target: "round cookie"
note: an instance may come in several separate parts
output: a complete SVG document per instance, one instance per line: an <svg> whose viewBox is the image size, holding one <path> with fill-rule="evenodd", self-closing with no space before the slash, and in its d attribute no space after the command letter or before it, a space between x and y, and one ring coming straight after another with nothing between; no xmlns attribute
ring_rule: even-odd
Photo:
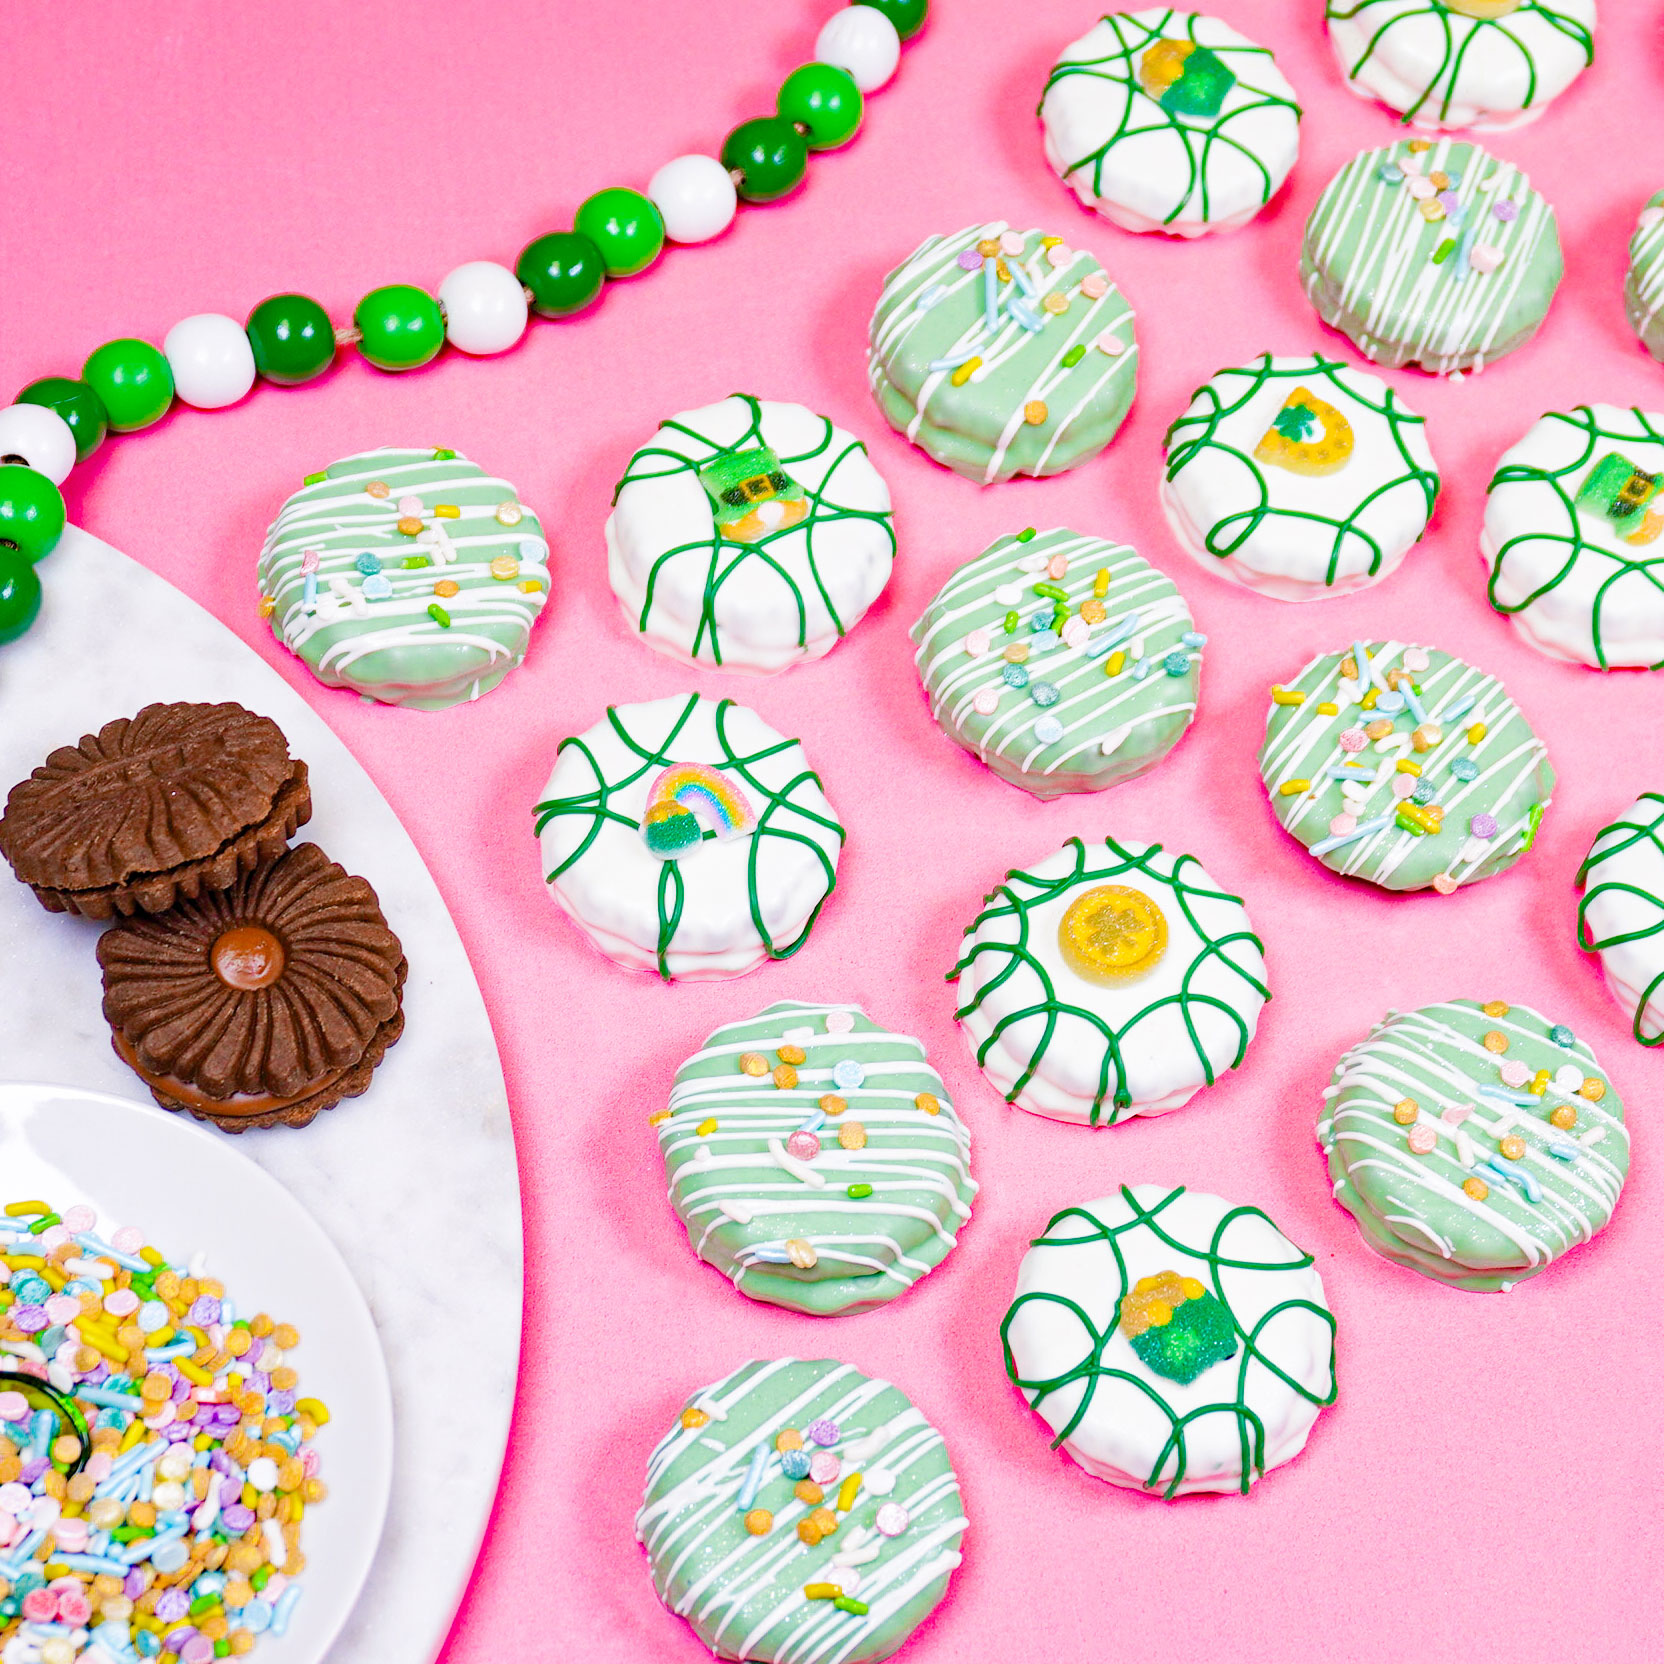
<svg viewBox="0 0 1664 1664"><path fill-rule="evenodd" d="M1433 888L1444 895L1508 869L1531 847L1556 779L1545 748L1497 680L1440 650L1390 641L1365 642L1312 660L1287 687L1275 686L1258 763L1273 812L1284 828L1327 868L1398 892Z"/></svg>
<svg viewBox="0 0 1664 1664"><path fill-rule="evenodd" d="M949 980L959 982L958 1020L980 1068L1008 1103L1048 1118L1100 1126L1180 1108L1201 1088L1242 1063L1268 992L1262 947L1238 898L1220 889L1193 856L1166 854L1158 844L1070 841L1030 871L1013 870L987 898Z"/></svg>
<svg viewBox="0 0 1664 1664"><path fill-rule="evenodd" d="M954 573L912 628L916 664L933 716L948 736L1006 780L1042 798L1104 789L1153 768L1181 739L1196 713L1204 637L1174 584L1127 546L1061 529L1038 533L1032 529L1002 537Z"/></svg>
<svg viewBox="0 0 1664 1664"><path fill-rule="evenodd" d="M479 698L524 660L530 629L547 599L549 549L537 517L512 487L450 450L385 448L347 458L308 478L284 506L268 532L258 563L261 609L278 641L302 659L320 682L390 704L431 711Z"/></svg>
<svg viewBox="0 0 1664 1664"><path fill-rule="evenodd" d="M1390 576L1425 530L1441 484L1425 434L1425 419L1408 410L1380 378L1320 355L1282 358L1266 354L1250 365L1222 371L1196 391L1188 410L1168 429L1161 502L1176 539L1200 565L1222 577L1280 600L1303 601L1350 593Z"/></svg>
<svg viewBox="0 0 1664 1664"><path fill-rule="evenodd" d="M1335 1401L1335 1323L1311 1257L1285 1238L1263 1211L1179 1186L1121 1186L1119 1193L1062 1210L1025 1254L1001 1332L1007 1373L1068 1454L1089 1473L1121 1487L1171 1497L1198 1492L1247 1493L1255 1480L1300 1453L1321 1410Z"/></svg>
<svg viewBox="0 0 1664 1664"><path fill-rule="evenodd" d="M1403 122L1426 128L1508 129L1534 121L1594 60L1595 0L1327 0L1326 13L1331 44L1350 89L1400 112Z"/></svg>
<svg viewBox="0 0 1664 1664"><path fill-rule="evenodd" d="M1629 1142L1621 1102L1586 1044L1525 1006L1456 1000L1389 1016L1337 1062L1317 1128L1337 1201L1355 1217L1365 1244L1391 1261L1451 1286L1474 1291L1507 1291L1601 1229L1611 1216L1628 1168Z"/></svg>
<svg viewBox="0 0 1664 1664"><path fill-rule="evenodd" d="M1305 229L1301 273L1308 297L1325 323L1348 335L1364 356L1393 369L1412 364L1438 374L1476 371L1526 343L1541 326L1564 270L1555 212L1520 170L1469 142L1406 140L1358 154L1326 187Z"/></svg>
<svg viewBox="0 0 1664 1664"><path fill-rule="evenodd" d="M654 1115L672 1203L697 1254L753 1299L811 1315L832 1316L885 1304L912 1286L951 1252L978 1186L969 1173L969 1136L918 1040L879 1028L857 1007L782 1001L749 1020L724 1024L678 1069L666 1109Z"/></svg>
<svg viewBox="0 0 1664 1664"><path fill-rule="evenodd" d="M1189 238L1242 226L1255 217L1286 180L1298 156L1300 111L1294 90L1276 67L1272 54L1218 19L1163 7L1108 14L1064 50L1049 76L1040 106L1046 159L1084 205L1131 232L1161 231Z"/></svg>
<svg viewBox="0 0 1664 1664"><path fill-rule="evenodd" d="M802 406L736 395L664 421L653 441L635 453L617 487L605 530L609 579L628 623L651 647L685 664L767 673L822 656L857 624L888 582L895 549L889 493L858 439Z"/></svg>
<svg viewBox="0 0 1664 1664"><path fill-rule="evenodd" d="M1487 597L1531 646L1551 657L1603 669L1664 666L1664 459L1664 415L1604 405L1547 414L1501 457L1490 485L1480 545L1481 555L1491 567Z"/></svg>
<svg viewBox="0 0 1664 1664"><path fill-rule="evenodd" d="M1664 360L1664 190L1651 196L1641 211L1629 245L1630 264L1625 285L1626 311L1632 328L1654 359Z"/></svg>
<svg viewBox="0 0 1664 1664"><path fill-rule="evenodd" d="M645 1495L635 1523L656 1592L718 1658L773 1664L867 1664L895 1653L945 1595L967 1524L960 1489L941 1436L897 1388L835 1361L779 1359L746 1363L725 1379L692 1396L648 1460Z"/></svg>
<svg viewBox="0 0 1664 1664"><path fill-rule="evenodd" d="M1578 910L1578 945L1586 951L1599 953L1609 991L1620 1006L1631 1013L1634 1037L1649 1048L1664 1043L1664 869L1664 794L1645 792L1625 815L1600 831L1579 870L1576 882L1585 889Z"/></svg>
<svg viewBox="0 0 1664 1664"><path fill-rule="evenodd" d="M1135 396L1137 352L1131 308L1093 256L1037 231L1017 232L998 220L945 237L933 235L887 277L869 329L868 371L875 398L891 426L935 459L976 483L1057 474L1100 455L1120 427Z"/></svg>
<svg viewBox="0 0 1664 1664"><path fill-rule="evenodd" d="M605 718L583 734L560 741L555 767L534 813L544 875L554 899L604 954L628 968L655 971L664 979L708 980L740 976L769 959L788 958L802 947L834 884L844 831L798 741L783 737L744 706L690 694L608 709Z"/></svg>

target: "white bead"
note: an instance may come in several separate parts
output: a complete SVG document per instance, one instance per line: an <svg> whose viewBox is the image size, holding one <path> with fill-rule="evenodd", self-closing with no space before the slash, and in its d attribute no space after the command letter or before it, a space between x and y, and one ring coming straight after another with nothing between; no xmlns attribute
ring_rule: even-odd
<svg viewBox="0 0 1664 1664"><path fill-rule="evenodd" d="M61 486L75 464L77 452L73 431L57 412L49 407L28 403L21 403L0 409L0 463L16 458Z"/></svg>
<svg viewBox="0 0 1664 1664"><path fill-rule="evenodd" d="M256 373L253 351L244 329L234 318L219 314L199 314L181 320L168 333L162 346L173 376L176 394L183 402L201 409L219 409L239 401L252 387Z"/></svg>
<svg viewBox="0 0 1664 1664"><path fill-rule="evenodd" d="M445 317L448 340L461 351L475 355L488 355L503 352L517 343L527 327L528 305L523 286L513 272L492 261L473 261L454 269L441 283L437 296Z"/></svg>
<svg viewBox="0 0 1664 1664"><path fill-rule="evenodd" d="M660 211L668 239L680 243L700 243L716 237L731 224L737 209L737 191L729 173L715 157L695 153L679 156L659 168L652 177L645 193Z"/></svg>
<svg viewBox="0 0 1664 1664"><path fill-rule="evenodd" d="M817 37L814 59L846 70L863 93L870 93L884 86L894 74L900 59L900 37L888 17L868 4L851 4L832 15Z"/></svg>

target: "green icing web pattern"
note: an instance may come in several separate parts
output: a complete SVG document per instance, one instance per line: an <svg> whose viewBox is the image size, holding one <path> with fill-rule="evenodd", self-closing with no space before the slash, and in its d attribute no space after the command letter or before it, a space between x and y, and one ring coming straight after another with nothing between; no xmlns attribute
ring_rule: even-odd
<svg viewBox="0 0 1664 1664"><path fill-rule="evenodd" d="M803 590L769 547L781 539L800 535L811 580L839 636L846 632L823 578L814 540L817 526L857 519L881 524L895 553L895 535L888 511L861 509L840 503L830 495L838 470L851 454L866 455L864 444L853 439L828 461L820 485L811 487L797 481L809 506L807 518L775 529L747 544L726 538L714 521L709 536L678 544L661 553L652 563L637 628L647 632L659 576L669 564L689 557L706 563L700 619L689 653L696 658L704 650L719 667L723 661L715 608L722 588L753 561L765 566L792 592L796 602L799 648L807 645L808 609ZM750 412L746 430L728 445L673 419L663 423L661 429L679 433L704 450L693 458L661 445L646 446L635 454L614 491L613 504L628 484L686 473L697 474L717 460L764 448L760 402L752 395L736 394ZM799 465L828 457L834 442L834 424L822 416L822 436L815 446L777 458L789 475Z"/></svg>
<svg viewBox="0 0 1664 1664"><path fill-rule="evenodd" d="M1335 1318L1325 1307L1307 1299L1284 1300L1269 1309L1249 1330L1243 1326L1228 1300L1221 1275L1224 1270L1299 1271L1314 1263L1307 1253L1281 1263L1236 1260L1220 1253L1220 1245L1231 1225L1241 1218L1257 1218L1276 1231L1274 1223L1257 1207L1237 1206L1224 1213L1205 1249L1183 1242L1166 1232L1158 1216L1185 1192L1180 1185L1152 1207L1146 1209L1124 1184L1119 1193L1133 1217L1112 1226L1083 1206L1060 1211L1031 1246L1068 1247L1104 1242L1114 1256L1120 1281L1105 1328L1099 1329L1080 1305L1067 1297L1038 1289L1018 1295L1002 1321L1001 1336L1007 1374L1037 1410L1048 1395L1076 1383L1085 1383L1078 1405L1051 1442L1054 1450L1064 1444L1084 1419L1102 1380L1117 1380L1140 1390L1169 1422L1171 1430L1143 1484L1151 1489L1171 1454L1176 1466L1162 1496L1175 1497L1186 1475L1188 1460L1186 1429L1206 1416L1225 1414L1235 1416L1241 1456L1241 1493L1248 1493L1254 1472L1265 1472L1265 1428L1247 1400L1248 1370L1255 1360L1308 1402L1321 1408L1335 1402L1334 1346ZM1223 1304L1243 1344L1234 1374L1235 1396L1201 1405L1179 1416L1147 1379L1104 1363L1103 1354L1115 1332L1121 1301L1132 1289L1119 1237L1144 1227L1168 1247L1207 1263L1210 1291ZM1022 1308L1033 1301L1063 1307L1079 1322L1092 1343L1080 1362L1064 1373L1044 1379L1024 1379L1018 1373L1009 1338L1010 1327ZM1303 1310L1318 1316L1330 1329L1329 1392L1319 1398L1260 1350L1259 1339L1272 1320L1288 1310ZM1053 1235L1059 1224L1079 1222L1078 1234Z"/></svg>
<svg viewBox="0 0 1664 1664"><path fill-rule="evenodd" d="M793 801L793 795L804 783L820 788L819 776L806 767L775 790L767 786L753 770L765 759L791 750L799 742L788 738L763 749L743 754L734 749L727 735L727 715L735 701L724 699L716 706L713 725L723 753L713 766L736 777L765 801L749 839L747 878L750 917L770 959L790 958L804 945L836 882L835 867L819 840L790 823L795 819L833 834L841 845L846 833L838 821ZM625 778L609 783L597 758L581 735L562 739L557 754L574 747L587 761L596 783L584 792L539 802L534 808L534 830L539 836L554 819L565 816L588 818L589 825L574 850L545 876L551 885L587 853L606 824L615 823L635 834L639 820L612 807L614 798L647 775L677 763L674 743L698 705L700 696L693 693L658 747L641 744L624 725L615 706L607 709L607 719L617 738L640 762ZM766 839L790 840L813 850L826 878L826 890L797 935L785 944L775 943L764 920L758 885L758 866ZM680 925L686 887L678 860L662 861L657 894L658 925L656 955L660 977L671 980L666 957ZM716 840L714 829L701 825L701 842Z"/></svg>
<svg viewBox="0 0 1664 1664"><path fill-rule="evenodd" d="M1064 158L1063 177L1090 166L1094 194L1103 195L1103 165L1108 152L1119 143L1151 132L1172 131L1183 145L1190 171L1186 189L1163 223L1171 223L1197 198L1202 220L1211 218L1208 181L1210 161L1215 148L1234 150L1261 176L1262 202L1269 201L1278 184L1259 156L1227 130L1230 124L1260 110L1281 106L1299 116L1301 107L1286 98L1245 84L1245 64L1254 60L1273 61L1270 49L1253 46L1212 45L1197 39L1197 15L1168 10L1154 23L1134 14L1107 14L1102 21L1116 34L1117 49L1100 57L1059 62L1050 73L1045 90L1080 75L1098 80L1122 93L1122 107L1113 134L1099 147L1077 158ZM1224 111L1210 121L1182 118L1151 96L1140 83L1138 57L1161 40L1183 41L1207 50L1237 76L1237 85L1250 95L1246 101Z"/></svg>
<svg viewBox="0 0 1664 1664"><path fill-rule="evenodd" d="M1027 1065L1006 1094L1006 1101L1014 1102L1033 1077L1053 1041L1062 1015L1074 1016L1102 1036L1106 1049L1090 1114L1090 1125L1115 1125L1132 1103L1122 1043L1141 1023L1169 1005L1179 1006L1187 1035L1209 1086L1217 1074L1194 1024L1193 1009L1204 1006L1224 1014L1237 1029L1237 1048L1228 1068L1240 1066L1252 1032L1240 1012L1225 999L1196 991L1193 985L1208 962L1217 958L1265 1001L1272 997L1266 984L1239 965L1226 949L1243 941L1262 954L1264 946L1253 933L1242 929L1213 938L1202 924L1192 903L1201 898L1241 905L1241 898L1217 889L1192 884L1183 877L1188 867L1201 867L1195 856L1177 856L1170 879L1153 865L1163 846L1154 843L1137 855L1107 837L1103 844L1104 861L1090 865L1085 843L1076 836L1064 846L1076 852L1072 869L1051 880L1015 869L990 895L965 934L974 938L986 923L1011 918L1017 927L1016 941L975 941L946 978L953 982L985 956L1004 961L997 973L954 1016L961 1022L996 990L1025 968L1038 980L1043 998L998 1019L975 1053L980 1067L1007 1028L1030 1017L1044 1017L1044 1028ZM1160 893L1162 907L1177 906L1204 946L1186 970L1178 991L1148 1003L1117 1029L1096 1012L1065 1001L1031 943L1031 913L1066 892L1084 884L1135 882L1141 876ZM1106 1122L1102 1117L1106 1099L1112 1108Z"/></svg>
<svg viewBox="0 0 1664 1664"><path fill-rule="evenodd" d="M1664 541L1651 554L1629 553L1616 538L1613 544L1588 542L1583 535L1583 520L1576 501L1583 471L1595 460L1600 441L1607 441L1619 451L1647 441L1664 448L1664 435L1644 411L1631 410L1640 433L1621 433L1601 427L1593 409L1583 406L1570 413L1550 412L1543 420L1561 423L1584 438L1581 451L1562 466L1551 470L1532 464L1521 463L1501 466L1488 487L1491 492L1510 483L1540 484L1552 490L1564 511L1565 531L1551 531L1546 525L1527 534L1510 538L1498 547L1487 588L1489 602L1500 614L1511 615L1522 611L1567 580L1585 554L1610 560L1614 568L1595 589L1591 608L1590 633L1600 669L1609 668L1601 630L1602 613L1613 587L1631 576L1664 594ZM1511 604L1500 600L1498 590L1510 552L1521 545L1535 551L1547 545L1563 545L1566 556L1556 572ZM1663 659L1648 668L1664 668Z"/></svg>
<svg viewBox="0 0 1664 1664"><path fill-rule="evenodd" d="M1173 482L1184 469L1208 450L1220 452L1240 463L1257 482L1259 501L1249 509L1225 517L1207 531L1206 548L1221 560L1235 554L1268 519L1298 520L1333 528L1334 538L1324 582L1332 586L1351 542L1367 550L1368 574L1375 575L1386 555L1377 540L1360 522L1373 503L1404 486L1420 487L1429 517L1441 484L1437 473L1418 465L1407 446L1405 429L1425 427L1425 419L1404 409L1389 386L1379 401L1367 397L1348 374L1348 365L1316 356L1279 369L1268 352L1255 365L1223 373L1196 391L1193 399L1205 401L1204 409L1186 412L1174 422L1166 437L1168 482ZM1227 442L1220 434L1221 425L1248 405L1273 380L1298 384L1324 382L1345 400L1366 406L1384 419L1405 472L1375 487L1343 520L1307 510L1272 505L1270 483L1254 456ZM1243 378L1243 390L1227 402L1221 397L1220 384L1232 376Z"/></svg>
<svg viewBox="0 0 1664 1664"><path fill-rule="evenodd" d="M1664 899L1632 883L1615 880L1600 880L1580 898L1577 931L1579 945L1584 951L1599 953L1631 943L1664 938ZM1607 826L1597 836L1577 875L1576 884L1583 886L1594 867L1641 844L1650 845L1664 866L1664 794L1644 792L1631 813L1649 803L1658 808L1651 821L1623 818ZM1598 898L1616 894L1641 903L1650 917L1640 928L1618 932L1597 938L1592 933L1587 920L1588 909ZM1664 1045L1664 1030L1650 1037L1643 1032L1643 1021L1656 993L1664 983L1664 970L1660 970L1640 992L1632 1023L1632 1034L1639 1043L1650 1048Z"/></svg>
<svg viewBox="0 0 1664 1664"><path fill-rule="evenodd" d="M1453 21L1451 9L1440 0L1429 0L1413 10L1394 9L1371 35L1365 53L1347 67L1347 75L1355 79L1397 25L1418 17L1439 18L1443 31L1443 57L1420 97L1398 119L1409 125L1442 88L1437 117L1442 123L1447 117L1469 52L1477 46L1483 52L1491 41L1500 41L1517 49L1527 74L1524 108L1529 109L1537 100L1537 66L1529 48L1510 26L1515 20L1533 14L1584 50L1586 64L1594 62L1593 30L1568 14L1536 0L1526 0L1515 12L1492 20L1457 14ZM1402 0L1327 0L1326 19L1354 22L1383 6L1402 8Z"/></svg>

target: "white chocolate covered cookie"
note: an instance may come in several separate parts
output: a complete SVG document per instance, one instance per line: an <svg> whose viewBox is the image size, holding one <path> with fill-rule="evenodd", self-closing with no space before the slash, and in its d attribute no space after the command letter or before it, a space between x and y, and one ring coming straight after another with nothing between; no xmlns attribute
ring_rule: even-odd
<svg viewBox="0 0 1664 1664"><path fill-rule="evenodd" d="M1621 1007L1631 1014L1634 1037L1649 1048L1664 1043L1664 795L1645 791L1627 812L1599 832L1577 875L1584 892L1578 909L1578 943L1586 951L1598 953L1609 991Z"/></svg>

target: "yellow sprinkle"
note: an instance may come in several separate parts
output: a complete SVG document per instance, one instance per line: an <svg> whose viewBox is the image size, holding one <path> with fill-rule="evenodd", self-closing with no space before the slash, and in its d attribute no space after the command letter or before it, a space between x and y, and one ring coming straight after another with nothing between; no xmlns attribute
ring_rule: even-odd
<svg viewBox="0 0 1664 1664"><path fill-rule="evenodd" d="M177 1369L196 1385L206 1387L212 1384L212 1376L205 1370L200 1368L189 1359L181 1357L173 1360Z"/></svg>
<svg viewBox="0 0 1664 1664"><path fill-rule="evenodd" d="M1093 592L1094 596L1101 599L1107 594L1110 583L1110 569L1106 567L1098 569L1094 579Z"/></svg>
<svg viewBox="0 0 1664 1664"><path fill-rule="evenodd" d="M697 1136L706 1137L718 1129L718 1120L714 1117L709 1117L700 1123L696 1129Z"/></svg>
<svg viewBox="0 0 1664 1664"><path fill-rule="evenodd" d="M999 282L1008 283L1012 280L1009 268L1005 260L1001 258L996 261L996 274Z"/></svg>
<svg viewBox="0 0 1664 1664"><path fill-rule="evenodd" d="M1470 744L1477 746L1486 736L1488 730L1486 724L1481 721L1472 725L1467 732L1467 738Z"/></svg>
<svg viewBox="0 0 1664 1664"><path fill-rule="evenodd" d="M1371 686L1360 701L1360 708L1370 710L1375 709L1379 694L1379 690Z"/></svg>
<svg viewBox="0 0 1664 1664"><path fill-rule="evenodd" d="M649 1117L649 1125L657 1127L672 1117L672 1113L668 1108L651 1113Z"/></svg>
<svg viewBox="0 0 1664 1664"><path fill-rule="evenodd" d="M169 1344L177 1335L176 1329L169 1325L147 1336L147 1345L151 1347L160 1347Z"/></svg>
<svg viewBox="0 0 1664 1664"><path fill-rule="evenodd" d="M690 1406L681 1413L680 1424L684 1429L694 1429L706 1425L710 1420L709 1412L695 1406Z"/></svg>
<svg viewBox="0 0 1664 1664"><path fill-rule="evenodd" d="M44 1202L36 1200L28 1200L7 1204L5 1208L6 1215L13 1217L39 1216L51 1212L49 1205Z"/></svg>
<svg viewBox="0 0 1664 1664"><path fill-rule="evenodd" d="M1047 292L1042 301L1042 307L1047 313L1060 316L1067 311L1069 304L1068 297L1060 291L1055 289Z"/></svg>
<svg viewBox="0 0 1664 1664"><path fill-rule="evenodd" d="M1297 795L1310 789L1311 782L1307 779L1301 778L1284 781L1278 789L1280 795L1286 797Z"/></svg>
<svg viewBox="0 0 1664 1664"><path fill-rule="evenodd" d="M1399 758L1396 764L1396 772L1418 777L1422 772L1421 765L1407 758Z"/></svg>
<svg viewBox="0 0 1664 1664"><path fill-rule="evenodd" d="M934 1094L927 1092L920 1092L914 1099L915 1106L920 1110L929 1115L936 1115L940 1113L941 1106L939 1101Z"/></svg>
<svg viewBox="0 0 1664 1664"><path fill-rule="evenodd" d="M295 1409L298 1414L307 1415L319 1425L326 1425L330 1419L330 1413L322 1401L309 1397L295 1401Z"/></svg>
<svg viewBox="0 0 1664 1664"><path fill-rule="evenodd" d="M541 581L533 579L522 579L518 587L523 593L532 594L541 593L544 587Z"/></svg>
<svg viewBox="0 0 1664 1664"><path fill-rule="evenodd" d="M834 1600L842 1597L842 1589L840 1585L828 1582L816 1582L805 1585L803 1591L806 1599L813 1600Z"/></svg>
<svg viewBox="0 0 1664 1664"><path fill-rule="evenodd" d="M159 1267L164 1263L162 1254L153 1247L147 1245L140 1248L137 1256L153 1267Z"/></svg>
<svg viewBox="0 0 1664 1664"><path fill-rule="evenodd" d="M444 504L436 504L431 512L437 518L460 518L460 509L458 505Z"/></svg>
<svg viewBox="0 0 1664 1664"><path fill-rule="evenodd" d="M1056 246L1060 246L1064 241L1061 237L1053 235L1043 236L1040 240L1040 246L1043 248L1050 248Z"/></svg>
<svg viewBox="0 0 1664 1664"><path fill-rule="evenodd" d="M1333 716L1339 713L1339 707L1332 702L1325 701L1318 704L1315 708L1318 714L1328 716Z"/></svg>
<svg viewBox="0 0 1664 1664"><path fill-rule="evenodd" d="M1110 654L1105 666L1105 673L1107 677L1112 678L1116 677L1123 671L1126 661L1125 651L1117 650Z"/></svg>
<svg viewBox="0 0 1664 1664"><path fill-rule="evenodd" d="M1422 154L1431 148L1431 142L1420 138L1408 141L1407 148L1411 154Z"/></svg>
<svg viewBox="0 0 1664 1664"><path fill-rule="evenodd" d="M24 1254L8 1254L0 1257L9 1268L16 1269L24 1269L39 1270L45 1267L46 1262L43 1256Z"/></svg>
<svg viewBox="0 0 1664 1664"><path fill-rule="evenodd" d="M1271 695L1273 703L1280 706L1297 706L1305 702L1306 695L1303 691L1285 689L1275 684L1271 690Z"/></svg>
<svg viewBox="0 0 1664 1664"><path fill-rule="evenodd" d="M118 1448L118 1454L124 1454L143 1440L146 1436L147 1430L144 1425L142 1419L135 1418L126 1431Z"/></svg>
<svg viewBox="0 0 1664 1664"><path fill-rule="evenodd" d="M83 1340L106 1357L120 1364L124 1364L129 1360L130 1354L127 1349L95 1328L78 1324ZM189 1360L175 1360L182 1365Z"/></svg>
<svg viewBox="0 0 1664 1664"><path fill-rule="evenodd" d="M261 597L259 604L258 613L262 619L269 619L276 610L277 601L275 596L266 595Z"/></svg>
<svg viewBox="0 0 1664 1664"><path fill-rule="evenodd" d="M860 1487L862 1475L859 1471L848 1473L843 1479L838 1492L836 1507L839 1512L847 1512L853 1505Z"/></svg>
<svg viewBox="0 0 1664 1664"><path fill-rule="evenodd" d="M508 581L517 577L519 570L519 563L513 556L500 555L493 558L488 568L492 577L499 581Z"/></svg>
<svg viewBox="0 0 1664 1664"><path fill-rule="evenodd" d="M981 367L982 359L978 356L974 356L955 368L950 377L951 384L955 387L961 387L967 383L975 370Z"/></svg>

